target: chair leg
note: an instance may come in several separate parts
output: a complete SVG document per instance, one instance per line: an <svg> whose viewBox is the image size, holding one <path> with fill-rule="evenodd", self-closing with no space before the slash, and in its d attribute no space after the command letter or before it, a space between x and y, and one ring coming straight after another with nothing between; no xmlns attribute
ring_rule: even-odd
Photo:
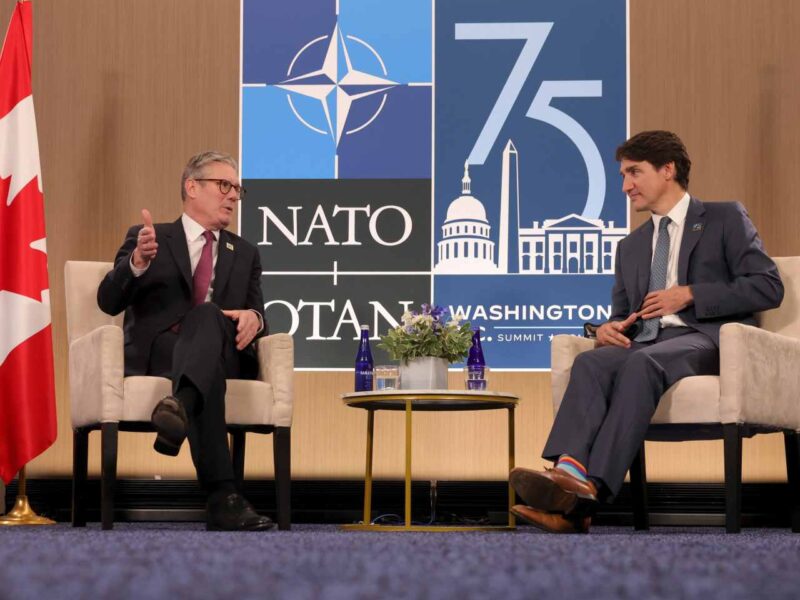
<svg viewBox="0 0 800 600"><path fill-rule="evenodd" d="M276 427L273 436L273 446L277 512L278 526L279 530L289 530L291 514L291 429L287 427Z"/></svg>
<svg viewBox="0 0 800 600"><path fill-rule="evenodd" d="M88 466L88 445L89 429L78 428L73 431L73 473L72 496L72 527L86 527L86 516L85 512L86 502L86 490Z"/></svg>
<svg viewBox="0 0 800 600"><path fill-rule="evenodd" d="M638 453L634 458L629 471L630 475L630 482L633 510L634 529L638 530L649 530L649 522L645 454L645 446L643 442Z"/></svg>
<svg viewBox="0 0 800 600"><path fill-rule="evenodd" d="M787 477L790 493L791 527L793 532L800 533L800 435L794 431L785 431L784 435L787 473Z"/></svg>
<svg viewBox="0 0 800 600"><path fill-rule="evenodd" d="M726 514L725 520L727 533L737 533L741 532L742 454L742 443L741 426L735 423L730 424L723 424L725 480Z"/></svg>
<svg viewBox="0 0 800 600"><path fill-rule="evenodd" d="M114 510L114 496L116 481L118 440L118 423L102 423L101 428L101 521L103 530L109 530L113 528Z"/></svg>
<svg viewBox="0 0 800 600"><path fill-rule="evenodd" d="M240 492L243 490L244 466L245 462L245 449L246 431L235 429L230 432L232 439L232 459L235 483Z"/></svg>

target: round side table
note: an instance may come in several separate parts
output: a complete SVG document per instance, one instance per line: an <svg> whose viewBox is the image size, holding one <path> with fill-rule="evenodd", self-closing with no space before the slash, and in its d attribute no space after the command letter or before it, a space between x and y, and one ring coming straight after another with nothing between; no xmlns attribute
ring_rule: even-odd
<svg viewBox="0 0 800 600"><path fill-rule="evenodd" d="M440 531L515 530L515 517L509 512L508 524L499 526L460 526L412 525L411 516L412 415L414 411L468 411L508 409L508 451L509 471L514 468L514 410L519 400L517 396L508 393L488 391L424 390L385 390L369 392L344 393L341 397L347 406L365 409L367 413L367 442L363 523L343 525L343 529L363 531ZM376 525L370 523L371 513L374 415L377 410L405 411L405 525ZM509 485L508 489L509 509L515 504L514 489Z"/></svg>

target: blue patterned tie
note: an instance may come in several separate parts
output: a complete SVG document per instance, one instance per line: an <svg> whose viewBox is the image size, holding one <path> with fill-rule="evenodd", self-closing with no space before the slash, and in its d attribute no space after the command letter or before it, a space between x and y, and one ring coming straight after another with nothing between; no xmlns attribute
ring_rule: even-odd
<svg viewBox="0 0 800 600"><path fill-rule="evenodd" d="M664 217L660 220L658 236L651 266L648 293L665 289L667 273L670 244L670 240L669 233L667 228L671 221L670 217ZM643 330L635 337L635 341L640 342L650 341L656 338L658 333L661 319L660 317L643 320Z"/></svg>

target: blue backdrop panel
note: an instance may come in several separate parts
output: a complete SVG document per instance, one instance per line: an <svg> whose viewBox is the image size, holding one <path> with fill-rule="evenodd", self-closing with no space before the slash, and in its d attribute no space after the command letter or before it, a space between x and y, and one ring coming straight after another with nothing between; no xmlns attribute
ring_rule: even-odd
<svg viewBox="0 0 800 600"><path fill-rule="evenodd" d="M300 368L344 368L351 361L347 351L356 334L355 321L380 324L382 334L391 322L381 313L414 303L431 299L458 311L484 330L484 350L494 368L548 369L551 335L580 332L582 321L601 321L607 317L616 245L628 231L626 199L621 192L614 150L627 135L626 1L412 0L400 3L369 0L242 0L243 21L241 146L242 177L250 192L240 212L242 235L258 245L264 267L264 289L274 330L294 333Z"/></svg>
<svg viewBox="0 0 800 600"><path fill-rule="evenodd" d="M551 306L605 306L607 314L616 244L627 231L627 206L613 151L625 139L627 126L626 1L562 0L558 2L488 2L473 0L436 2L434 215L435 301L444 305ZM503 309L504 318L488 320L472 315L470 320L486 329L485 351L492 366L512 368L549 368L549 338L552 333L578 332L582 321L576 312L571 319L553 317L570 311L551 309L546 318L533 321ZM544 342L531 332L545 332Z"/></svg>

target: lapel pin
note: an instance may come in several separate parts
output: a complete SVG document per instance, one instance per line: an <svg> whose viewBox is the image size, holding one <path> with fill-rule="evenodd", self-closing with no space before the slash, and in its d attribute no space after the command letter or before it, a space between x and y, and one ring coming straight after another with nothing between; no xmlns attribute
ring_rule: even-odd
<svg viewBox="0 0 800 600"><path fill-rule="evenodd" d="M692 225L692 231L694 232L698 232L703 230L703 224L701 223L696 223Z"/></svg>
<svg viewBox="0 0 800 600"><path fill-rule="evenodd" d="M226 248L232 251L234 250L234 246L230 242L226 242Z"/></svg>

